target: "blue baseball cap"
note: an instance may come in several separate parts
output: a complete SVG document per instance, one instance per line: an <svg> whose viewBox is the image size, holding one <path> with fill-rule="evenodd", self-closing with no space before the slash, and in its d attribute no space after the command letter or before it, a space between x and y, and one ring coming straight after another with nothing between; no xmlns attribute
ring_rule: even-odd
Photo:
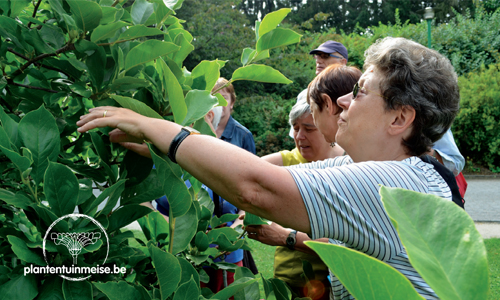
<svg viewBox="0 0 500 300"><path fill-rule="evenodd" d="M343 56L347 61L348 59L348 53L346 47L341 43L334 41L330 40L322 44L316 49L312 50L309 54L314 54L318 52L322 52L330 54L333 53L337 52Z"/></svg>

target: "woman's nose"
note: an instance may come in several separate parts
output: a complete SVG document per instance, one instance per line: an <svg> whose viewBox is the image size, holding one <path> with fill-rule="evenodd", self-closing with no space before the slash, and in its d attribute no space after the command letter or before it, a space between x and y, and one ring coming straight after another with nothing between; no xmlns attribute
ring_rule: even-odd
<svg viewBox="0 0 500 300"><path fill-rule="evenodd" d="M352 93L350 93L348 94L338 98L337 101L338 106L340 106L343 110L347 110L349 107L352 100Z"/></svg>

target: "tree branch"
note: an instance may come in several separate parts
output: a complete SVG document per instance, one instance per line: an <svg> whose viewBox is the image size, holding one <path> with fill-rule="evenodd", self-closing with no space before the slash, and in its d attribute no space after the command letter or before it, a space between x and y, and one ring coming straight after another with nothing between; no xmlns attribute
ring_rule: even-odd
<svg viewBox="0 0 500 300"><path fill-rule="evenodd" d="M36 18L36 14L39 7L42 1L43 0L37 0L39 1L35 4L32 16L34 18ZM31 25L34 24L30 21L27 26L29 28L31 28Z"/></svg>
<svg viewBox="0 0 500 300"><path fill-rule="evenodd" d="M39 63L33 63L37 66L42 67L46 69L51 70L62 73L68 77L74 77L62 70L49 66ZM11 48L8 48L7 50L15 55L20 57L27 61L30 59L28 58L20 53L19 53L15 51Z"/></svg>
<svg viewBox="0 0 500 300"><path fill-rule="evenodd" d="M29 60L22 66L17 70L11 74L12 79L13 78L21 74L27 68L32 64L34 64L38 61L48 57L55 56L68 51L75 50L75 48L74 44L68 44L63 47L59 49L54 53L43 54L34 58Z"/></svg>
<svg viewBox="0 0 500 300"><path fill-rule="evenodd" d="M40 90L52 93L60 93L57 91L48 89L34 86L30 86L17 83L13 82L12 78L11 80L10 78L7 83L13 85L30 89L33 89Z"/></svg>

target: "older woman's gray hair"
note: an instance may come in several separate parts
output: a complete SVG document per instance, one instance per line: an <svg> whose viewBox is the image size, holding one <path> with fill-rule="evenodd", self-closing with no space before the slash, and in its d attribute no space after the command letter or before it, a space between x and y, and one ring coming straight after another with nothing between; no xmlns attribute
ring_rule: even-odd
<svg viewBox="0 0 500 300"><path fill-rule="evenodd" d="M378 41L367 49L365 53L365 68L372 66L383 75L380 82L380 89L386 103L386 109L396 109L406 105L415 109L415 118L411 135L402 141L407 150L408 154L419 156L429 150L434 142L441 138L451 125L459 109L459 101L460 97L456 74L449 60L438 52L427 48L415 42L400 38L388 37Z"/></svg>
<svg viewBox="0 0 500 300"><path fill-rule="evenodd" d="M297 97L297 102L292 108L289 114L289 123L291 127L289 135L293 138L293 131L294 133L293 125L296 121L297 119L301 118L304 114L308 113L310 114L311 113L309 104L307 102L307 89L304 89Z"/></svg>

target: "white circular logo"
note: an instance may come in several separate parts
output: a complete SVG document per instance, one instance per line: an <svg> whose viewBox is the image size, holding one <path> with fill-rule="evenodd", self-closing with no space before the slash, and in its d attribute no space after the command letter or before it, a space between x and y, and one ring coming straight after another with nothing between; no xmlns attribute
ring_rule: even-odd
<svg viewBox="0 0 500 300"><path fill-rule="evenodd" d="M101 266L105 264L109 253L109 238L103 226L92 217L82 214L69 214L59 218L50 225L43 239L43 253L45 261L49 267L46 251L46 239L49 238L56 245L62 245L66 247L68 252L73 258L73 265L70 267L64 266L55 268L59 271L59 276L65 279L73 281L80 281L88 279L91 275L83 277L72 277L66 274L80 275L82 273L86 274L93 273L99 273L99 265L96 267L77 267L78 257L84 247L94 244L103 238L105 235L107 248L104 260L101 264ZM69 218L75 220L78 218L86 218L96 225L100 231L97 229L91 232L56 232L52 230L55 225L62 220Z"/></svg>

